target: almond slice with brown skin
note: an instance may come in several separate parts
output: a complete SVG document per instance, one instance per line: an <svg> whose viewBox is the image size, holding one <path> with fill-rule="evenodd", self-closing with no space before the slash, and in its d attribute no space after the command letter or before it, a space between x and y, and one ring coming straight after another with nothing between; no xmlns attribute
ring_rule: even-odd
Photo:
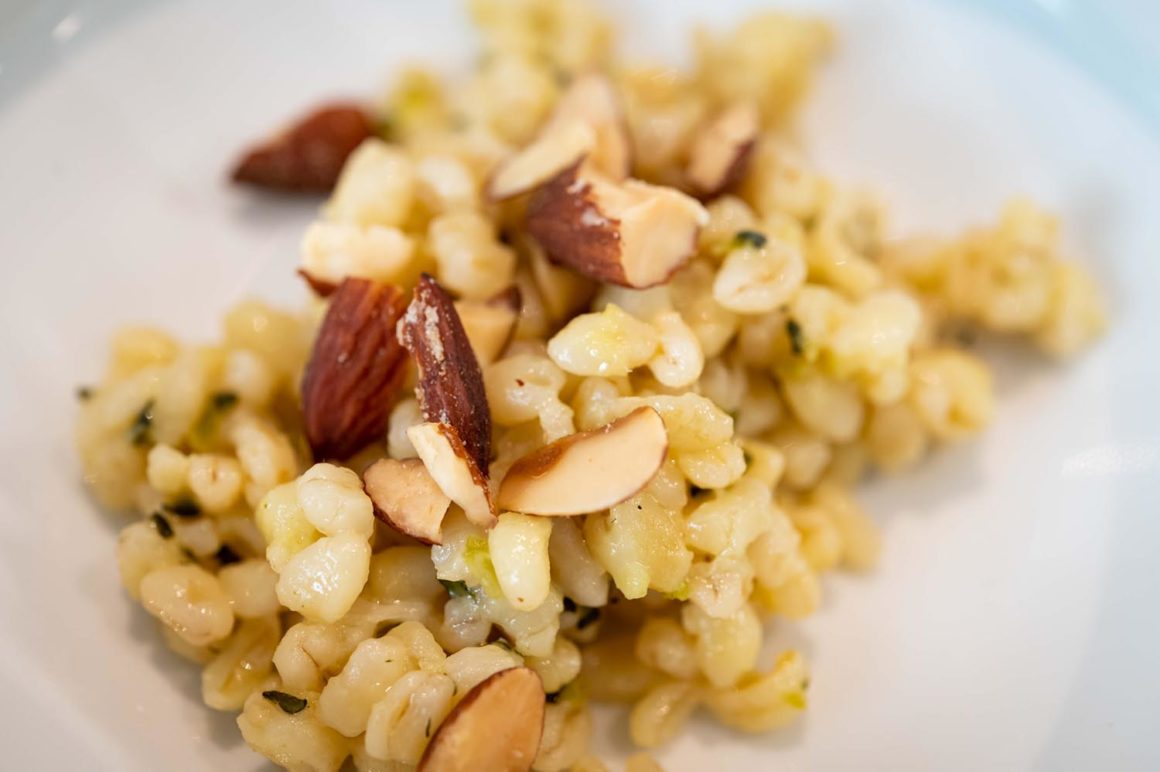
<svg viewBox="0 0 1160 772"><path fill-rule="evenodd" d="M543 184L582 159L595 145L596 135L591 127L580 121L569 121L544 131L536 140L501 164L487 184L488 196L493 200L503 200L522 194Z"/></svg>
<svg viewBox="0 0 1160 772"><path fill-rule="evenodd" d="M413 356L418 367L417 397L426 420L452 427L479 471L485 476L490 462L491 421L481 370L464 327L450 295L429 275L423 274L415 288L413 298L397 329L398 340Z"/></svg>
<svg viewBox="0 0 1160 772"><path fill-rule="evenodd" d="M404 311L405 302L400 288L348 277L334 292L318 334L303 378L301 393L305 433L316 460L348 458L370 442L384 436L390 411L406 372L407 355L395 337L395 328Z"/></svg>
<svg viewBox="0 0 1160 772"><path fill-rule="evenodd" d="M569 516L601 511L624 501L644 488L655 475L665 460L668 442L664 424L656 410L650 407L642 407L613 422L596 430L574 434L550 444L518 460L511 468L500 486L497 498L500 508L527 514L550 516Z"/></svg>
<svg viewBox="0 0 1160 772"><path fill-rule="evenodd" d="M717 196L741 180L745 173L760 131L760 114L756 106L749 102L740 102L731 105L701 129L694 140L686 170L686 175L693 190L702 197L709 198Z"/></svg>
<svg viewBox="0 0 1160 772"><path fill-rule="evenodd" d="M615 89L605 76L597 73L588 73L575 78L557 103L544 131L553 131L559 126L575 121L585 122L595 133L595 141L586 161L596 170L614 181L626 179L630 174L632 161L631 144L626 122Z"/></svg>
<svg viewBox="0 0 1160 772"><path fill-rule="evenodd" d="M470 455L453 427L435 422L427 422L407 428L407 436L431 477L446 496L462 508L470 521L485 528L491 528L498 519L487 479Z"/></svg>
<svg viewBox="0 0 1160 772"><path fill-rule="evenodd" d="M550 259L593 279L634 288L646 288L666 282L695 252L699 230L708 220L708 212L696 200L672 188L631 180L615 183L581 166L576 166L562 173L535 192L528 205L526 223L528 231L544 248Z"/></svg>
<svg viewBox="0 0 1160 772"><path fill-rule="evenodd" d="M348 156L366 139L375 135L374 120L361 106L349 103L334 103L317 108L277 135L247 151L236 165L231 175L234 182L283 191L326 193L333 188Z"/></svg>
<svg viewBox="0 0 1160 772"><path fill-rule="evenodd" d="M443 721L428 745L418 765L418 772L525 772L531 769L541 742L546 701L541 678L528 667L515 667L495 673L470 690Z"/></svg>
<svg viewBox="0 0 1160 772"><path fill-rule="evenodd" d="M450 505L450 500L442 491L430 475L422 461L415 458L400 460L385 458L372 463L363 473L364 489L373 503L375 516L400 532L427 544L441 544L441 523Z"/></svg>
<svg viewBox="0 0 1160 772"><path fill-rule="evenodd" d="M470 342L477 361L483 366L494 362L512 339L519 317L521 298L517 287L513 286L486 301L465 300L457 301L455 307Z"/></svg>

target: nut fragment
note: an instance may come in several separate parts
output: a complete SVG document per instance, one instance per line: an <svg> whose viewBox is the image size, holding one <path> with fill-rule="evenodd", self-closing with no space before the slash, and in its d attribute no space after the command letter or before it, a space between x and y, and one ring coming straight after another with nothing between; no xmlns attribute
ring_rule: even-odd
<svg viewBox="0 0 1160 772"><path fill-rule="evenodd" d="M440 489L420 460L414 458L402 460L384 458L373 463L362 473L364 487L373 504L376 517L402 533L428 544L441 544L441 522L450 506L450 500Z"/></svg>
<svg viewBox="0 0 1160 772"><path fill-rule="evenodd" d="M462 300L455 303L455 308L464 327L477 361L483 366L495 361L506 347L514 334L521 307L521 297L518 287L513 286L486 301Z"/></svg>
<svg viewBox="0 0 1160 772"><path fill-rule="evenodd" d="M596 280L637 288L645 288L665 282L694 252L700 227L708 222L708 213L698 202L674 189L633 180L615 183L578 165L563 172L534 193L527 209L527 229L543 247L551 259Z"/></svg>
<svg viewBox="0 0 1160 772"><path fill-rule="evenodd" d="M407 428L407 436L431 477L447 497L461 507L469 520L485 528L491 527L496 522L496 512L486 476L470 456L454 428L440 423L428 422Z"/></svg>
<svg viewBox="0 0 1160 772"><path fill-rule="evenodd" d="M491 422L481 370L468 337L450 296L431 275L424 274L415 288L413 298L397 329L398 340L414 357L418 367L419 379L416 392L425 419L452 427L479 471L486 474L490 460Z"/></svg>
<svg viewBox="0 0 1160 772"><path fill-rule="evenodd" d="M302 383L302 403L306 436L317 460L348 457L385 432L391 407L406 370L406 353L395 338L395 327L404 310L403 295L396 286L379 284L363 279L348 278L335 290L315 343Z"/></svg>
<svg viewBox="0 0 1160 772"><path fill-rule="evenodd" d="M545 134L555 131L558 127L574 121L584 122L595 131L595 141L586 161L595 169L613 180L623 180L629 176L631 169L631 146L626 122L614 89L606 77L594 72L576 78L559 100L544 130Z"/></svg>
<svg viewBox="0 0 1160 772"><path fill-rule="evenodd" d="M374 124L369 114L362 108L354 104L336 103L318 108L282 132L245 153L232 172L233 181L265 188L299 192L328 192L333 188L347 158L365 139L374 135Z"/></svg>
<svg viewBox="0 0 1160 772"><path fill-rule="evenodd" d="M664 424L656 409L642 406L626 416L596 430L574 434L550 444L518 460L512 467L500 486L497 500L501 508L528 514L551 516L567 516L600 511L620 503L642 490L659 470L666 456L668 443Z"/></svg>
<svg viewBox="0 0 1160 772"><path fill-rule="evenodd" d="M690 185L697 194L707 198L719 195L743 177L760 131L760 115L755 105L749 102L739 102L730 106L700 130L693 143L686 172Z"/></svg>
<svg viewBox="0 0 1160 772"><path fill-rule="evenodd" d="M503 163L488 183L488 196L495 201L513 197L538 187L581 160L595 144L596 134L590 126L580 121L570 121L545 131L532 143Z"/></svg>
<svg viewBox="0 0 1160 772"><path fill-rule="evenodd" d="M471 689L445 719L431 740L418 765L419 772L472 772L479 769L494 772L526 772L532 768L541 740L546 699L540 678L531 668L515 667L495 673Z"/></svg>

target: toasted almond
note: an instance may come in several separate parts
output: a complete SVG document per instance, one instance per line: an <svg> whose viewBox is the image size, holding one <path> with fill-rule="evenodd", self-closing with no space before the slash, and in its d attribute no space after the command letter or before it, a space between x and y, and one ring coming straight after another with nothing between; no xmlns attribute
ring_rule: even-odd
<svg viewBox="0 0 1160 772"><path fill-rule="evenodd" d="M588 156L588 162L598 171L613 180L618 181L627 178L631 171L631 145L626 122L614 88L607 78L598 73L589 73L576 78L561 97L544 129L545 134L569 122L580 121L591 127L595 133L595 142Z"/></svg>
<svg viewBox="0 0 1160 772"><path fill-rule="evenodd" d="M450 506L450 500L433 480L422 461L415 458L401 460L382 458L370 465L362 474L364 489L371 500L377 517L400 532L428 544L441 544L441 522Z"/></svg>
<svg viewBox="0 0 1160 772"><path fill-rule="evenodd" d="M490 364L496 360L511 340L514 334L521 306L520 292L516 286L512 286L503 292L486 301L461 300L455 303L455 308L468 337L477 361L482 365Z"/></svg>
<svg viewBox="0 0 1160 772"><path fill-rule="evenodd" d="M360 106L346 103L335 103L318 108L296 122L287 129L245 153L232 172L233 181L265 188L299 192L328 192L334 187L346 159L365 139L374 135L375 129L371 116Z"/></svg>
<svg viewBox="0 0 1160 772"><path fill-rule="evenodd" d="M502 200L516 196L538 187L581 160L595 145L596 133L589 125L580 121L569 121L544 131L536 140L504 162L488 182L487 189L489 197L494 200Z"/></svg>
<svg viewBox="0 0 1160 772"><path fill-rule="evenodd" d="M348 277L334 291L304 374L301 391L305 433L316 460L346 458L385 433L391 408L406 372L406 353L395 337L395 328L404 311L404 297L398 287Z"/></svg>
<svg viewBox="0 0 1160 772"><path fill-rule="evenodd" d="M601 511L624 501L645 487L661 467L666 456L668 441L663 421L655 409L645 406L597 430L574 434L550 444L520 459L513 465L500 486L497 499L501 508L523 513L548 516L568 516Z"/></svg>
<svg viewBox="0 0 1160 772"><path fill-rule="evenodd" d="M313 275L302 267L297 270L298 275L302 278L316 295L323 298L328 297L337 289L338 285L330 281L322 279Z"/></svg>
<svg viewBox="0 0 1160 772"><path fill-rule="evenodd" d="M531 769L540 745L546 700L541 678L529 667L514 667L495 673L471 689L447 716L429 743L418 765L418 772L526 772Z"/></svg>
<svg viewBox="0 0 1160 772"><path fill-rule="evenodd" d="M491 421L481 370L466 332L449 294L429 275L423 274L415 288L412 301L398 325L398 340L414 357L420 374L416 392L425 419L451 426L466 448L476 467L486 475L490 459Z"/></svg>
<svg viewBox="0 0 1160 772"><path fill-rule="evenodd" d="M407 428L407 435L431 477L446 496L462 508L469 520L488 529L496 523L496 513L487 478L469 454L454 428L440 423L428 422Z"/></svg>
<svg viewBox="0 0 1160 772"><path fill-rule="evenodd" d="M760 115L756 106L749 102L739 102L730 106L702 128L694 139L686 172L690 185L700 195L707 198L719 195L743 177L757 140L760 129Z"/></svg>
<svg viewBox="0 0 1160 772"><path fill-rule="evenodd" d="M708 213L696 200L672 188L651 185L634 179L616 183L578 165L567 170L537 190L529 202L526 218L527 231L537 240L554 262L561 263L590 278L633 288L645 288L663 283L694 253L700 228L708 221Z"/></svg>

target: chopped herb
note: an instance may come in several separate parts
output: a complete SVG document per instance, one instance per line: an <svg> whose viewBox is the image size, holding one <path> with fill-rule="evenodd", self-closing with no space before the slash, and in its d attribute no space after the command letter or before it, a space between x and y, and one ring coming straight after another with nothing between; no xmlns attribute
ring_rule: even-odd
<svg viewBox="0 0 1160 772"><path fill-rule="evenodd" d="M799 323L792 318L786 319L786 331L789 338L792 350L795 355L800 356L805 352L805 341L803 331Z"/></svg>
<svg viewBox="0 0 1160 772"><path fill-rule="evenodd" d="M576 623L576 630L582 630L591 625L600 619L601 613L600 609L596 608L589 608L579 618Z"/></svg>
<svg viewBox="0 0 1160 772"><path fill-rule="evenodd" d="M751 230L742 230L737 232L734 238L734 247L751 246L759 249L765 246L767 239L765 235L757 231Z"/></svg>
<svg viewBox="0 0 1160 772"><path fill-rule="evenodd" d="M563 610L566 612L573 612L577 610L577 605L574 600L570 598L565 596L563 599Z"/></svg>
<svg viewBox="0 0 1160 772"><path fill-rule="evenodd" d="M562 687L561 689L551 693L547 693L545 696L546 702L550 704L555 704L560 698L564 689Z"/></svg>
<svg viewBox="0 0 1160 772"><path fill-rule="evenodd" d="M92 388L87 386L81 386L77 388L76 393L77 398L81 401L87 401L93 396L94 392Z"/></svg>
<svg viewBox="0 0 1160 772"><path fill-rule="evenodd" d="M174 534L171 524L159 513L154 513L151 517L151 521L161 537L167 539L171 538Z"/></svg>
<svg viewBox="0 0 1160 772"><path fill-rule="evenodd" d="M132 444L137 446L141 446L149 442L151 438L151 430L153 419L154 400L149 400L143 406L134 419L128 430L129 438Z"/></svg>
<svg viewBox="0 0 1160 772"><path fill-rule="evenodd" d="M426 722L425 731L425 737L431 737L431 725L432 723L429 717Z"/></svg>
<svg viewBox="0 0 1160 772"><path fill-rule="evenodd" d="M285 713L293 715L303 710L307 707L307 700L284 692L272 690L262 692L263 697L278 705Z"/></svg>
<svg viewBox="0 0 1160 772"><path fill-rule="evenodd" d="M228 545L223 544L219 550L215 554L215 558L219 564L223 566L239 562L243 559Z"/></svg>
<svg viewBox="0 0 1160 772"><path fill-rule="evenodd" d="M215 410L223 411L233 407L238 404L239 398L236 393L228 391L223 391L212 394L211 403Z"/></svg>
<svg viewBox="0 0 1160 772"><path fill-rule="evenodd" d="M462 597L470 595L470 590L464 581L455 581L438 580L451 597Z"/></svg>
<svg viewBox="0 0 1160 772"><path fill-rule="evenodd" d="M639 503L635 505L638 511L642 511L643 509L643 505Z"/></svg>
<svg viewBox="0 0 1160 772"><path fill-rule="evenodd" d="M201 515L200 507L192 500L183 498L168 504L163 505L163 508L170 513L179 517L186 518L190 518L197 517Z"/></svg>

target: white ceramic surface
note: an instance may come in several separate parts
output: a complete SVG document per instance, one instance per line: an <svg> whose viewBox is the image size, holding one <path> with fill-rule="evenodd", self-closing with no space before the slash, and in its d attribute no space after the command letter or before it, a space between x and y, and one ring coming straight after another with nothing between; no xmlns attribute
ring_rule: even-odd
<svg viewBox="0 0 1160 772"><path fill-rule="evenodd" d="M827 579L825 610L805 625L778 627L770 650L791 641L805 649L815 669L808 720L782 735L754 740L701 724L662 755L668 768L864 770L1160 769L1160 619L1160 407L1160 146L1134 113L1058 53L989 17L937 2L831 0L812 4L834 17L843 42L805 115L806 133L823 168L880 190L893 205L897 227L955 228L992 217L1007 196L1027 192L1062 214L1068 248L1096 272L1111 298L1113 329L1098 347L1069 368L1054 368L1018 349L997 351L1001 402L994 426L981 440L940 453L915 475L867 485L866 499L886 531L884 563L872 577ZM257 199L227 188L222 172L241 144L322 95L372 93L404 60L439 57L449 69L471 60L465 23L451 3L181 0L127 12L86 3L54 24L54 50L28 65L0 103L0 427L0 744L3 769L254 770L263 765L243 747L230 718L213 715L197 701L197 673L161 648L148 621L120 592L111 554L117 523L97 512L82 490L71 444L75 386L98 374L107 336L122 323L146 320L194 337L211 335L221 310L247 292L295 303L305 298L291 274L298 238L311 207ZM756 2L644 2L622 6L634 50L675 51L693 18L729 19ZM602 749L624 749L623 722L604 714L598 732Z"/></svg>

